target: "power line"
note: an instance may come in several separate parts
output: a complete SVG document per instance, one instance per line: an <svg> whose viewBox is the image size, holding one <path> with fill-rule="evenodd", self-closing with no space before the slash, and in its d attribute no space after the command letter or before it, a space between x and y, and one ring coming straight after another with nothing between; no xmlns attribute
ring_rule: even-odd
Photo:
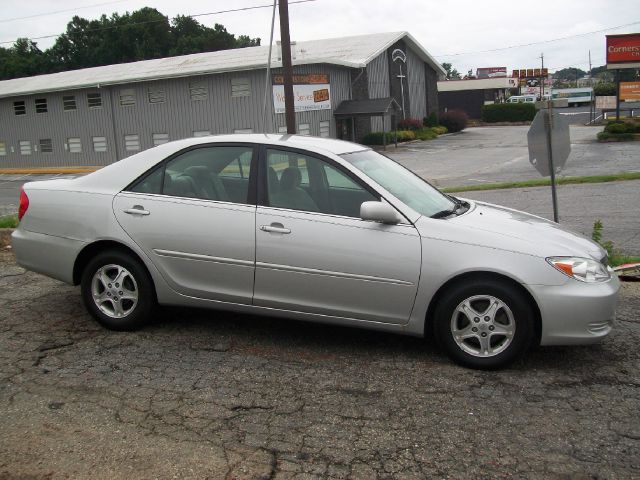
<svg viewBox="0 0 640 480"><path fill-rule="evenodd" d="M435 55L435 57L447 57L469 55L474 54L487 53L517 48L550 43L564 40L608 31L640 24L640 21L636 21L631 23L607 28L599 30L578 34L561 37L553 39L510 46L478 51Z"/></svg>
<svg viewBox="0 0 640 480"><path fill-rule="evenodd" d="M213 12L204 13L189 15L184 16L193 18L220 14L238 12L266 8L271 8L272 4L266 4L264 5L259 5L255 6L224 10ZM122 25L113 25L108 27L104 27L84 30L82 33L95 32L109 30L119 28L156 23L161 23L165 20L148 20L150 21L139 22ZM30 40L39 40L53 38L61 36L63 34L52 34L43 36L28 38ZM289 5L313 2L318 0L295 0L289 2ZM8 41L0 41L0 45L5 44L13 44L18 40L16 39Z"/></svg>
<svg viewBox="0 0 640 480"><path fill-rule="evenodd" d="M113 4L122 3L129 0L116 0L90 5L85 6L81 6L74 8L70 9L60 10L20 17L17 17L5 19L0 19L0 23L29 19L61 13L74 12L78 10L85 9Z"/></svg>

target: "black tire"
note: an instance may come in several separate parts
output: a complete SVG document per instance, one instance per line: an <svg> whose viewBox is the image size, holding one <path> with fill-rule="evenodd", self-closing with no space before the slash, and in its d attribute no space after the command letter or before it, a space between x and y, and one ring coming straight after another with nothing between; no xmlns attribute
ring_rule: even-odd
<svg viewBox="0 0 640 480"><path fill-rule="evenodd" d="M531 346L534 336L534 325L535 317L527 297L515 286L507 282L494 279L476 279L457 284L446 291L439 301L434 313L434 333L439 344L453 361L468 368L488 370L506 367L527 351ZM494 316L488 308L492 306L497 309ZM454 329L460 335L454 337ZM467 306L463 306L464 300L468 301ZM477 317L473 312L480 313Z"/></svg>
<svg viewBox="0 0 640 480"><path fill-rule="evenodd" d="M150 320L156 303L156 298L153 283L146 269L138 259L126 253L116 250L109 250L100 253L88 262L83 272L81 280L81 292L84 303L90 314L103 326L110 330L123 331L130 331L140 328ZM107 277L93 278L101 270ZM122 278L122 284L115 282L118 278ZM105 285L111 278L114 282ZM94 291L99 293L94 300ZM121 273L121 277L117 277L116 273ZM102 294L110 296L107 299Z"/></svg>

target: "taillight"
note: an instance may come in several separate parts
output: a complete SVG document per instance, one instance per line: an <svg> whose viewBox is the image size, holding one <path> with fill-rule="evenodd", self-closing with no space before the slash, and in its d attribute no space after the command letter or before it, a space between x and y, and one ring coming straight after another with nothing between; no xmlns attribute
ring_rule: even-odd
<svg viewBox="0 0 640 480"><path fill-rule="evenodd" d="M18 215L18 219L21 220L26 212L29 206L29 200L27 195L23 188L21 190L20 195L20 199Z"/></svg>

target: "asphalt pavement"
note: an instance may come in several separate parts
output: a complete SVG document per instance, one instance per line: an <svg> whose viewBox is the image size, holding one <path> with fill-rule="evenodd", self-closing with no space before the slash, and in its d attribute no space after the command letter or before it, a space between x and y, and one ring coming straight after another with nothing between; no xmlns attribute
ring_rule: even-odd
<svg viewBox="0 0 640 480"><path fill-rule="evenodd" d="M186 309L163 309L151 326L134 333L109 332L99 327L84 310L78 289L16 267L10 253L0 253L0 467L1 479L210 479L214 480L427 479L638 479L640 470L640 283L623 286L617 324L602 344L580 347L539 348L508 369L497 372L469 371L453 364L429 342L409 337L277 319Z"/></svg>

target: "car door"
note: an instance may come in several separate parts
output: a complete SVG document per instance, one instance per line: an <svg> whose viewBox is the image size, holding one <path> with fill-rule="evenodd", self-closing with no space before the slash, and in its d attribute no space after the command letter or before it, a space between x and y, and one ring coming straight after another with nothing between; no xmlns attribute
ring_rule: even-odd
<svg viewBox="0 0 640 480"><path fill-rule="evenodd" d="M261 156L261 183L256 218L256 267L254 305L274 308L404 325L408 321L415 299L419 277L421 257L420 237L411 224L388 225L360 220L359 209L362 201L377 201L380 197L330 159L291 150L265 148Z"/></svg>
<svg viewBox="0 0 640 480"><path fill-rule="evenodd" d="M174 156L115 197L113 207L117 220L130 237L141 247L173 289L182 294L194 297L234 303L251 304L253 291L255 255L255 180L251 179L252 164L256 161L253 145L218 144L189 149ZM232 190L226 189L230 182L233 186Z"/></svg>

